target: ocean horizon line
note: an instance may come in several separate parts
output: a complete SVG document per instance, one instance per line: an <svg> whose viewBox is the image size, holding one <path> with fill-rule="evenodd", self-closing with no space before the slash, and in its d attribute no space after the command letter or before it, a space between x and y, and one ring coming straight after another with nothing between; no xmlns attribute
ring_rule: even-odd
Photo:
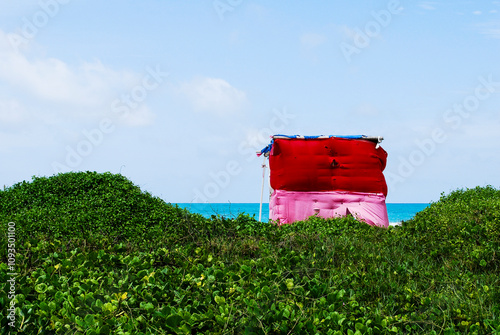
<svg viewBox="0 0 500 335"><path fill-rule="evenodd" d="M190 203L171 203L195 213L201 214L206 217L210 217L213 215L219 215L231 218L233 218L241 214L247 214L255 217L259 217L264 222L269 220L269 203L262 203L262 211L258 202L248 203L233 203L229 202L217 203L196 203L192 202ZM387 212L390 225L399 225L402 221L406 221L414 217L416 214L430 205L429 203L387 203Z"/></svg>
<svg viewBox="0 0 500 335"><path fill-rule="evenodd" d="M206 205L213 204L260 204L260 202L169 202L167 203L174 204L208 204ZM393 204L403 204L428 205L432 203L433 202L386 202L386 205ZM261 204L265 205L269 205L269 203L268 202L264 202Z"/></svg>

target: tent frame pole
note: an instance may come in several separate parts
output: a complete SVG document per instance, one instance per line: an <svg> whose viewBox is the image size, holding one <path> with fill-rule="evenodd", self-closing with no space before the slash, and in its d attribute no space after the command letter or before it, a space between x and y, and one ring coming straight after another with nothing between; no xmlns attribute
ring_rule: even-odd
<svg viewBox="0 0 500 335"><path fill-rule="evenodd" d="M264 161L262 165L263 170L262 179L261 195L260 199L259 216L259 222L261 222L262 217L262 213L263 197L265 181L266 163L266 156L264 156Z"/></svg>

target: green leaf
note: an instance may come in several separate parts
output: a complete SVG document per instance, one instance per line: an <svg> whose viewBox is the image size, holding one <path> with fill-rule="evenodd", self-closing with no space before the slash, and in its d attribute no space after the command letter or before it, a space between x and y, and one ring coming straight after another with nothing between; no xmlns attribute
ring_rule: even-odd
<svg viewBox="0 0 500 335"><path fill-rule="evenodd" d="M226 301L224 297L216 296L214 298L215 302L219 305L225 304Z"/></svg>
<svg viewBox="0 0 500 335"><path fill-rule="evenodd" d="M64 296L63 292L59 291L57 291L54 297L54 298L57 303L61 303L63 302L65 297Z"/></svg>
<svg viewBox="0 0 500 335"><path fill-rule="evenodd" d="M98 329L98 333L102 335L109 335L110 333L110 329L108 325L104 325Z"/></svg>
<svg viewBox="0 0 500 335"><path fill-rule="evenodd" d="M242 271L248 274L250 274L252 269L250 269L252 268L248 266L243 264L242 266L241 264L241 267Z"/></svg>
<svg viewBox="0 0 500 335"><path fill-rule="evenodd" d="M52 312L56 311L57 307L56 303L53 301L52 301L48 303L48 307L51 312Z"/></svg>
<svg viewBox="0 0 500 335"><path fill-rule="evenodd" d="M103 303L100 299L96 299L93 304L95 304L93 305L99 308L102 309L102 308L104 304Z"/></svg>
<svg viewBox="0 0 500 335"><path fill-rule="evenodd" d="M360 323L356 323L355 325L355 329L359 331L365 331L367 328L364 324Z"/></svg>
<svg viewBox="0 0 500 335"><path fill-rule="evenodd" d="M35 285L35 291L39 293L43 293L47 291L48 287L47 284L43 283L38 283L40 284Z"/></svg>
<svg viewBox="0 0 500 335"><path fill-rule="evenodd" d="M42 309L44 311L49 312L49 308L48 304L44 301L42 301L39 305L40 309Z"/></svg>
<svg viewBox="0 0 500 335"><path fill-rule="evenodd" d="M85 323L84 322L81 318L80 316L76 316L75 319L75 323L79 326L83 328L85 327Z"/></svg>
<svg viewBox="0 0 500 335"><path fill-rule="evenodd" d="M188 335L193 333L192 332L192 331L190 326L186 324L182 325L179 329L179 333L182 334Z"/></svg>
<svg viewBox="0 0 500 335"><path fill-rule="evenodd" d="M141 302L140 305L140 307L144 309L149 313L151 313L154 309L155 308L153 304L149 302L145 303L147 302Z"/></svg>
<svg viewBox="0 0 500 335"><path fill-rule="evenodd" d="M183 320L184 319L180 316L176 314L172 315L170 315L165 321L167 325L173 329L177 328Z"/></svg>
<svg viewBox="0 0 500 335"><path fill-rule="evenodd" d="M102 310L105 312L114 312L117 308L116 306L111 303L107 302L109 303L105 303L102 307Z"/></svg>
<svg viewBox="0 0 500 335"><path fill-rule="evenodd" d="M87 325L90 326L94 325L95 322L94 317L92 314L89 314L85 316L84 320Z"/></svg>

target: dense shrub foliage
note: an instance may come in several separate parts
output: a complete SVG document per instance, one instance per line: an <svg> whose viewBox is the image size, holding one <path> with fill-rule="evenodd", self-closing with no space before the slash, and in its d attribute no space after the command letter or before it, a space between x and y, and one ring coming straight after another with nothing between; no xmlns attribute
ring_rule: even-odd
<svg viewBox="0 0 500 335"><path fill-rule="evenodd" d="M142 191L121 175L84 172L61 174L48 178L34 177L31 182L22 182L0 192L0 257L0 314L1 333L52 334L309 334L499 334L500 328L500 191L489 187L453 191L400 226L381 229L358 222L351 217L327 220L315 218L285 226L263 223L243 214L234 219L214 215L209 219L169 204ZM8 297L7 233L8 222L16 223L16 328L9 327L6 316L10 301Z"/></svg>
<svg viewBox="0 0 500 335"><path fill-rule="evenodd" d="M35 234L43 234L66 240L74 238L80 238L105 237L116 242L120 241L141 240L152 235L162 226L170 226L179 224L182 219L191 216L188 212L180 208L165 204L162 200L142 191L123 176L109 173L99 174L95 172L85 173L67 173L48 178L44 177L34 177L31 183L23 181L0 193L0 214L3 220L17 221L22 228L17 232L24 237L39 237Z"/></svg>

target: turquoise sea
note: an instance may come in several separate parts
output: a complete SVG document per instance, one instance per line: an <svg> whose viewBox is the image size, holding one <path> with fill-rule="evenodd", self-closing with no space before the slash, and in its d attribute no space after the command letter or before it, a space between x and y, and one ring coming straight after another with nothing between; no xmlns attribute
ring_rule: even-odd
<svg viewBox="0 0 500 335"><path fill-rule="evenodd" d="M201 214L206 217L210 217L212 215L219 215L230 218L236 217L241 213L249 214L251 216L255 215L256 220L259 216L259 203L214 203L210 204L206 203L178 203L179 206L187 209L192 212ZM416 213L422 210L430 204L423 203L387 203L388 216L390 224L397 224L402 221L411 219ZM262 221L269 221L269 203L264 203L262 207Z"/></svg>

